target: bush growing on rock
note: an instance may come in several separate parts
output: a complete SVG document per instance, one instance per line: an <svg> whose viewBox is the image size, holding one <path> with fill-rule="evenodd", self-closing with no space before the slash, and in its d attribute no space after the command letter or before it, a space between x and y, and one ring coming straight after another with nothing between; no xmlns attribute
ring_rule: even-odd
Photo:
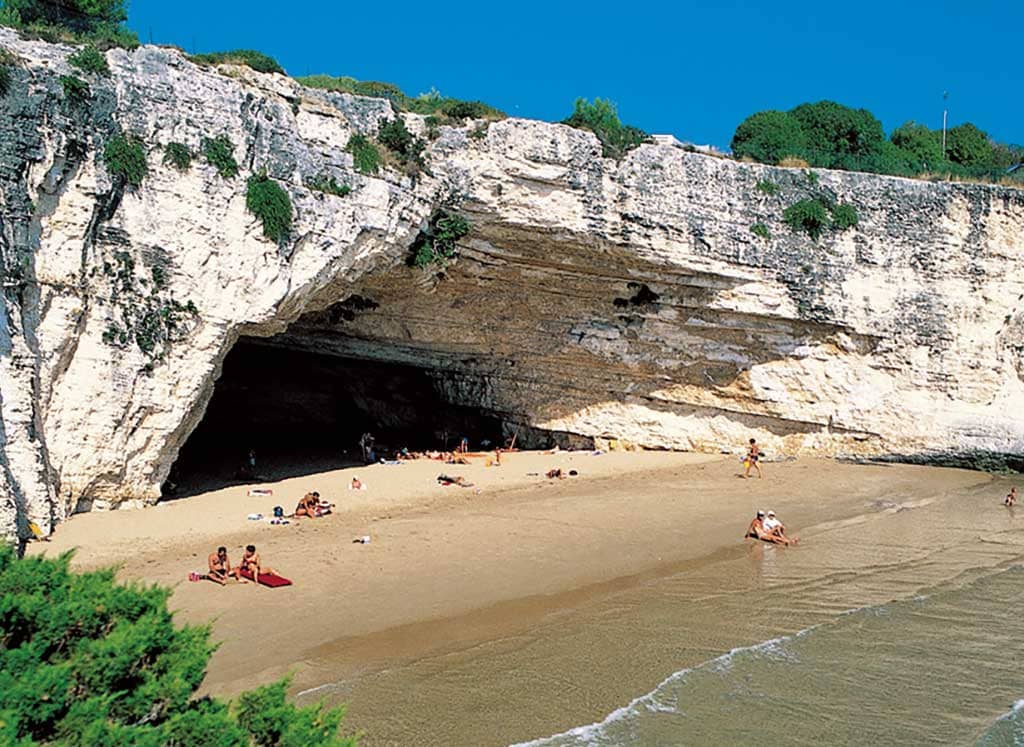
<svg viewBox="0 0 1024 747"><path fill-rule="evenodd" d="M223 178L232 178L238 174L239 168L233 154L234 145L225 133L212 138L204 138L202 145L204 155L208 163L215 167L219 175Z"/></svg>
<svg viewBox="0 0 1024 747"><path fill-rule="evenodd" d="M400 116L381 123L377 137L378 141L398 157L399 162L406 171L416 173L424 166L423 155L425 144L421 139L414 136L406 127L404 121Z"/></svg>
<svg viewBox="0 0 1024 747"><path fill-rule="evenodd" d="M79 103L88 100L91 95L90 89L87 83L74 76L60 76L59 80L66 98L73 103Z"/></svg>
<svg viewBox="0 0 1024 747"><path fill-rule="evenodd" d="M576 99L574 113L562 123L572 127L591 131L596 135L601 143L604 156L618 159L623 157L627 152L645 142L648 136L642 130L622 123L619 119L615 105L610 101L596 98L592 104L584 98Z"/></svg>
<svg viewBox="0 0 1024 747"><path fill-rule="evenodd" d="M357 133L352 135L346 147L346 151L352 154L355 169L361 173L367 175L375 174L379 171L381 156L377 146L366 136Z"/></svg>
<svg viewBox="0 0 1024 747"><path fill-rule="evenodd" d="M446 260L454 258L457 252L457 242L472 230L469 221L462 216L440 210L433 218L426 231L422 231L413 244L409 263L416 267L425 268L435 264L443 264Z"/></svg>
<svg viewBox="0 0 1024 747"><path fill-rule="evenodd" d="M347 196L352 191L350 185L346 184L339 184L333 175L322 174L317 176L305 179L305 184L309 189L341 197Z"/></svg>
<svg viewBox="0 0 1024 747"><path fill-rule="evenodd" d="M102 48L119 47L133 48L138 46L138 37L124 26L127 16L124 0L14 0L5 0L0 11L0 24L22 29L30 35L54 42L75 42L90 41Z"/></svg>
<svg viewBox="0 0 1024 747"><path fill-rule="evenodd" d="M165 146L164 151L163 163L183 172L187 171L190 167L192 158L192 153L186 145L178 142L170 142Z"/></svg>
<svg viewBox="0 0 1024 747"><path fill-rule="evenodd" d="M0 49L0 96L4 96L8 92L11 81L11 73L17 64L18 59L15 55L4 49Z"/></svg>
<svg viewBox="0 0 1024 747"><path fill-rule="evenodd" d="M117 585L113 569L76 574L69 569L70 557L17 559L11 547L0 546L0 743L15 745L49 744L244 747L259 745L309 745L313 747L353 747L357 740L338 736L344 710L317 706L298 708L285 701L286 680L241 695L234 706L209 698L194 697L213 649L208 625L176 627L167 606L170 590L158 586Z"/></svg>
<svg viewBox="0 0 1024 747"><path fill-rule="evenodd" d="M120 134L111 138L107 143L104 150L104 158L108 171L133 187L140 186L148 170L145 153L141 141L135 138Z"/></svg>
<svg viewBox="0 0 1024 747"><path fill-rule="evenodd" d="M819 198L801 200L786 208L783 214L783 220L794 232L803 231L816 241L826 229L830 227L831 221L828 208Z"/></svg>
<svg viewBox="0 0 1024 747"><path fill-rule="evenodd" d="M854 226L858 225L859 219L856 209L853 205L842 203L834 206L831 211L833 227L839 231L843 231Z"/></svg>
<svg viewBox="0 0 1024 747"><path fill-rule="evenodd" d="M101 52L92 44L88 44L68 57L68 63L84 72L102 75L110 75L110 70L105 55Z"/></svg>
<svg viewBox="0 0 1024 747"><path fill-rule="evenodd" d="M247 183L246 208L262 222L264 236L276 242L283 240L290 234L292 223L292 204L287 192L264 172L250 177Z"/></svg>
<svg viewBox="0 0 1024 747"><path fill-rule="evenodd" d="M237 50L190 55L189 60L201 65L212 65L227 64L247 66L258 72L285 74L285 71L275 59L263 53L253 50L239 49Z"/></svg>

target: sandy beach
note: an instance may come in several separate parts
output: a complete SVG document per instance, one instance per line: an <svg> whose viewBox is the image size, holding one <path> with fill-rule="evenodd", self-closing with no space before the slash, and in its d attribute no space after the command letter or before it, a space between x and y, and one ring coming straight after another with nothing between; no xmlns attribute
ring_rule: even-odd
<svg viewBox="0 0 1024 747"><path fill-rule="evenodd" d="M222 644L211 660L204 691L227 696L292 671L294 695L349 703L348 726L364 732L367 744L501 744L544 735L596 719L646 690L687 661L700 661L758 635L712 615L699 627L706 635L680 652L667 627L664 645L628 646L629 630L601 625L624 595L681 575L699 577L702 568L737 566L736 579L720 574L713 584L745 583L752 547L740 538L756 508L775 508L802 546L777 552L783 563L817 557L829 533L851 536L865 515L893 516L956 491L1002 489L983 473L898 465L857 465L814 459L765 464L766 479L740 480L740 466L734 456L649 452L507 454L501 467L447 465L426 460L331 471L277 482L235 486L141 510L77 515L60 528L52 542L31 545L30 553L55 553L74 548L77 568L119 564L122 577L174 586L172 604L181 622L213 623L213 638ZM234 563L247 543L255 543L266 562L295 583L283 589L187 582L189 571L204 571L207 553L223 543ZM308 489L337 504L335 515L278 526L246 519L251 512L270 516L275 504L289 511ZM464 475L472 488L441 487L434 478L440 473ZM578 470L578 477L549 481L542 474L553 467ZM784 627L804 624L788 612L776 621ZM368 486L363 492L346 489L354 474ZM273 496L247 497L250 488L272 489ZM369 534L370 544L353 544L352 539Z"/></svg>

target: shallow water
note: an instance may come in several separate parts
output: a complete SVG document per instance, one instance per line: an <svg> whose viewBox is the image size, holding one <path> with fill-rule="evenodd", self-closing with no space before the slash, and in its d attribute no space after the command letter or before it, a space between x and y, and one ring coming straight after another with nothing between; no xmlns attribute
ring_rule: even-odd
<svg viewBox="0 0 1024 747"><path fill-rule="evenodd" d="M1024 592L1024 520L999 504L1008 482L944 489L923 496L878 495L842 504L841 516L804 527L798 549L732 541L699 559L682 562L548 610L508 633L353 676L305 695L351 702L353 721L370 726L367 744L642 745L742 744L773 740L785 744L1024 744L1024 716L1016 702L1024 698L1024 620L1018 612ZM580 712L593 714L593 724L577 726ZM567 731L550 736L552 723Z"/></svg>

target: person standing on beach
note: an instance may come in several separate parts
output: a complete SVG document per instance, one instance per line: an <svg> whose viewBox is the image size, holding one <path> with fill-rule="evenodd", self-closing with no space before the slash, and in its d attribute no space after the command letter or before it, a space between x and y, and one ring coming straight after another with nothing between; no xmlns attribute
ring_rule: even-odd
<svg viewBox="0 0 1024 747"><path fill-rule="evenodd" d="M759 464L759 458L760 454L758 446L755 439L751 437L748 453L745 460L745 467L744 478L749 478L751 467L756 468L759 478L763 478L763 474Z"/></svg>
<svg viewBox="0 0 1024 747"><path fill-rule="evenodd" d="M1007 495L1004 500L1004 504L1008 507L1014 507L1017 497L1016 488L1015 486L1011 487L1010 491Z"/></svg>

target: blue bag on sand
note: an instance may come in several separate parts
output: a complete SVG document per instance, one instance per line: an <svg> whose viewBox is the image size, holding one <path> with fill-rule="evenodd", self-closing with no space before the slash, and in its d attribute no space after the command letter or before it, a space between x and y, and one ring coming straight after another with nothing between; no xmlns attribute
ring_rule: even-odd
<svg viewBox="0 0 1024 747"><path fill-rule="evenodd" d="M283 517L283 508L280 506L275 506L273 509L273 516L277 518Z"/></svg>

